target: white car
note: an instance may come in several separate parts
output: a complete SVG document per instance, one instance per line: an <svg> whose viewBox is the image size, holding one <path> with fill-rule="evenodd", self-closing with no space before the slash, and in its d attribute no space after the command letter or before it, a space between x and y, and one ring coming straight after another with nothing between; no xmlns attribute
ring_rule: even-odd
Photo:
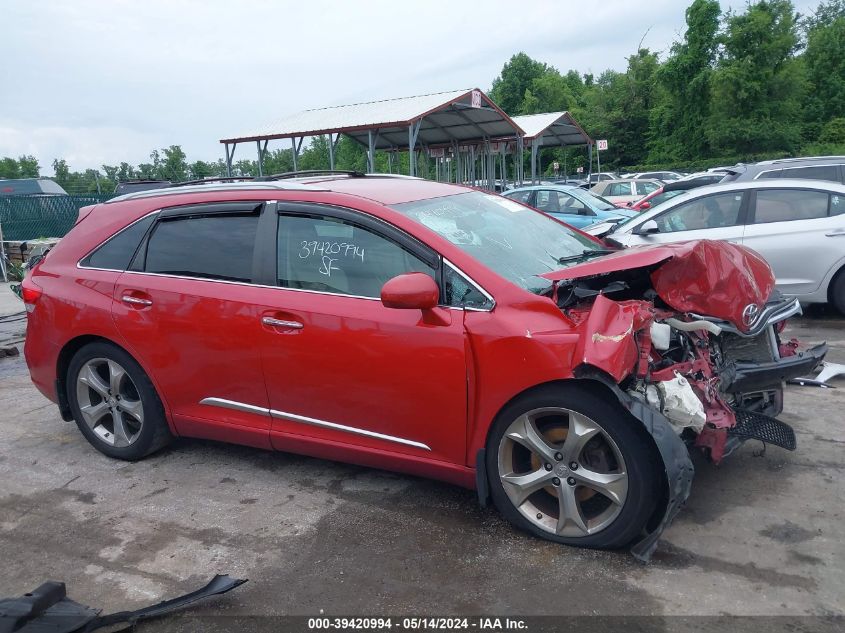
<svg viewBox="0 0 845 633"><path fill-rule="evenodd" d="M775 273L777 288L784 294L796 297L803 303L832 303L845 314L845 185L824 181L798 180L763 180L705 186L682 193L629 220L611 227L606 224L596 224L585 229L588 233L603 237L611 243L626 246L704 239L725 240L752 248L766 259Z"/></svg>
<svg viewBox="0 0 845 633"><path fill-rule="evenodd" d="M662 182L655 180L614 179L600 182L592 187L590 191L606 199L615 204L623 204L632 203L640 199L661 187Z"/></svg>

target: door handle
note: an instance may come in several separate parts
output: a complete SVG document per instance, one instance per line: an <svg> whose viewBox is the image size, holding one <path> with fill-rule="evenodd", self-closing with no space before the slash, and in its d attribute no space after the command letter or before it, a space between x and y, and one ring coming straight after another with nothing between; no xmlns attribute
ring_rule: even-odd
<svg viewBox="0 0 845 633"><path fill-rule="evenodd" d="M825 234L828 237L830 237L845 236L845 230L837 230L835 231L829 232Z"/></svg>
<svg viewBox="0 0 845 633"><path fill-rule="evenodd" d="M273 317L266 316L262 318L262 324L273 327L278 327L290 329L303 329L303 324L296 321L285 320L273 318Z"/></svg>
<svg viewBox="0 0 845 633"><path fill-rule="evenodd" d="M130 295L122 295L121 300L125 303L134 305L145 306L150 306L154 303L150 300L132 296Z"/></svg>

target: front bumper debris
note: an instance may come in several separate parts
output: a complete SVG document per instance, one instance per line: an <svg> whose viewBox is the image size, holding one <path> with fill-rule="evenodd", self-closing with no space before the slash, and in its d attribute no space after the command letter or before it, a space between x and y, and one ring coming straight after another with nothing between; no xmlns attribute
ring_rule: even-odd
<svg viewBox="0 0 845 633"><path fill-rule="evenodd" d="M632 546L630 550L633 556L642 562L648 562L656 548L658 540L663 532L671 523L689 496L694 475L694 468L687 448L666 417L646 404L622 391L617 384L600 372L584 366L576 374L578 378L598 381L609 388L615 394L622 406L641 422L653 439L663 462L666 479L665 502L659 505L648 525L648 533Z"/></svg>
<svg viewBox="0 0 845 633"><path fill-rule="evenodd" d="M827 345L823 343L805 351L773 361L762 363L758 362L752 363L736 362L733 367L734 371L733 380L728 384L722 386L725 391L731 393L745 393L759 391L779 386L782 382L808 374L820 364L828 351Z"/></svg>
<svg viewBox="0 0 845 633"><path fill-rule="evenodd" d="M792 451L796 449L796 438L792 427L781 421L761 413L744 410L735 410L736 425L728 430L728 436L744 440L754 439Z"/></svg>

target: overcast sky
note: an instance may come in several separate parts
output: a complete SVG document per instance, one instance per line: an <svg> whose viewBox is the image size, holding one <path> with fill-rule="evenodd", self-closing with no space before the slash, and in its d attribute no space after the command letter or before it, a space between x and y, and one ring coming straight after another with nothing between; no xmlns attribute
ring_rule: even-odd
<svg viewBox="0 0 845 633"><path fill-rule="evenodd" d="M473 87L487 90L511 55L521 50L562 70L598 73L607 68L622 70L642 38L644 46L663 53L683 34L686 0L577 0L492 0L470 2L433 0L282 1L258 0L73 0L4 0L0 56L0 156L36 155L46 176L54 158L64 157L74 171L107 164L148 162L151 149L180 143L190 159L215 160L224 154L218 141L303 109ZM796 9L807 13L818 1L797 0ZM742 8L745 3L722 1L722 7ZM254 158L252 146L234 156Z"/></svg>

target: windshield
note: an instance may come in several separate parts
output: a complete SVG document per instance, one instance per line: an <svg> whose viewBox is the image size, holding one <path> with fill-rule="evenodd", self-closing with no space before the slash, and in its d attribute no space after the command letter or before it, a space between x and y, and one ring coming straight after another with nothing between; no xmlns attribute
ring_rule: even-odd
<svg viewBox="0 0 845 633"><path fill-rule="evenodd" d="M532 292L541 293L551 287L551 282L536 275L574 265L582 257L590 257L585 252L602 251L601 244L573 231L542 213L503 197L479 192L469 192L454 195L393 205L394 209L438 234L501 276ZM558 260L572 258L563 263Z"/></svg>
<svg viewBox="0 0 845 633"><path fill-rule="evenodd" d="M578 188L574 188L566 192L580 200L594 209L604 211L616 209L616 206L604 198L589 191Z"/></svg>

